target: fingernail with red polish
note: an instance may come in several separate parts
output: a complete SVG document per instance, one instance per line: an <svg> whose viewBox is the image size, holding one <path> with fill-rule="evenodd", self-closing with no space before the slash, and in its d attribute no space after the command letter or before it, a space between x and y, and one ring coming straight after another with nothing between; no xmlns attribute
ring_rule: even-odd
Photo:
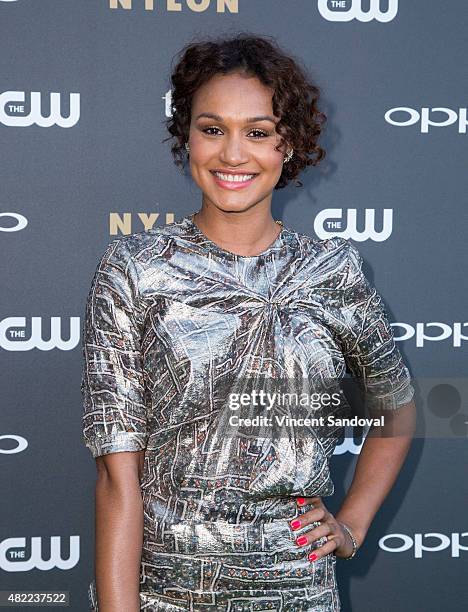
<svg viewBox="0 0 468 612"><path fill-rule="evenodd" d="M296 519L297 520L293 520L290 524L292 529L294 530L298 529L301 525L301 521Z"/></svg>
<svg viewBox="0 0 468 612"><path fill-rule="evenodd" d="M296 539L296 544L301 545L303 545L307 543L307 537L305 536L300 536L300 537Z"/></svg>
<svg viewBox="0 0 468 612"><path fill-rule="evenodd" d="M317 555L315 553L311 553L308 555L308 559L311 561L313 561L317 559Z"/></svg>
<svg viewBox="0 0 468 612"><path fill-rule="evenodd" d="M301 497L297 498L297 503L300 507L301 506L305 504L305 498Z"/></svg>

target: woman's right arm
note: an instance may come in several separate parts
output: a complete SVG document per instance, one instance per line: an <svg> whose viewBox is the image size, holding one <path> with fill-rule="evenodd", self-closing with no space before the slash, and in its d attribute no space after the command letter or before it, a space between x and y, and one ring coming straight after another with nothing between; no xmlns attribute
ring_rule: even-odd
<svg viewBox="0 0 468 612"><path fill-rule="evenodd" d="M112 453L96 458L97 475L95 491L95 573L99 612L140 612L139 578L143 533L143 509L140 485L141 462L145 451Z"/></svg>
<svg viewBox="0 0 468 612"><path fill-rule="evenodd" d="M144 309L139 294L138 271L125 239L110 242L101 258L93 278L87 299L83 327L83 365L81 386L83 395L82 428L83 440L95 459L97 470L95 493L95 535L96 541L95 578L99 612L138 612L140 608L139 587L139 574L142 549L144 512L140 485L145 451L149 434L147 423L147 400L145 392L145 377L141 341L144 331Z"/></svg>

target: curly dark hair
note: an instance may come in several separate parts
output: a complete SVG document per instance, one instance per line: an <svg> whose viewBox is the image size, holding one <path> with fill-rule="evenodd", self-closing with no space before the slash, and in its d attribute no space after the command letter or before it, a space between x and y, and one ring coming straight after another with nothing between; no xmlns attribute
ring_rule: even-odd
<svg viewBox="0 0 468 612"><path fill-rule="evenodd" d="M176 165L183 168L187 155L185 144L188 140L191 117L192 98L197 89L215 75L237 72L256 77L265 85L273 89L272 106L274 114L280 118L275 128L281 137L277 150L286 142L294 151L292 158L285 164L275 189L283 188L307 166L316 166L325 156L325 151L317 143L326 115L318 110L317 103L321 92L318 86L312 82L301 61L285 53L272 37L255 35L247 32L241 32L227 39L222 36L189 43L183 47L179 54L180 58L171 73L172 93L171 104L172 116L165 123L171 136L162 140L175 139L171 149ZM302 186L302 182L298 180L295 186Z"/></svg>

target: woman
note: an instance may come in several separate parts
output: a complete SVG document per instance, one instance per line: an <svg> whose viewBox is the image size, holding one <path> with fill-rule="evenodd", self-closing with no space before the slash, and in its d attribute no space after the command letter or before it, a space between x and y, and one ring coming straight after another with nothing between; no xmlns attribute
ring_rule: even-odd
<svg viewBox="0 0 468 612"><path fill-rule="evenodd" d="M88 296L83 339L83 437L96 460L96 577L90 586L91 608L103 612L150 610L284 610L333 611L341 609L335 572L336 558L351 559L363 542L372 520L394 482L410 445L414 413L409 373L395 344L382 299L361 272L361 255L350 241L339 237L317 240L274 221L271 211L273 190L283 187L308 165L315 165L325 154L317 142L325 116L317 109L318 91L298 64L269 39L246 34L187 45L172 75L173 115L167 126L176 141L172 149L178 165L187 154L192 177L202 192L201 209L166 225L111 241L101 259ZM321 499L334 491L328 463L342 431L284 425L254 427L231 420L233 393L280 389L316 388L326 378L341 380L347 365L369 397L377 388L373 406L390 412L404 434L390 439L368 434L358 461L353 482L335 517ZM253 401L243 406L243 415L253 415L257 407Z"/></svg>

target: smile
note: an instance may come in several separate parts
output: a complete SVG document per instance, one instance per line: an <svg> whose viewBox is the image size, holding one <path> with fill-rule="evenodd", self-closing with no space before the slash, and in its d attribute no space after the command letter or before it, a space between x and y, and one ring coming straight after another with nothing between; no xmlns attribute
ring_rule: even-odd
<svg viewBox="0 0 468 612"><path fill-rule="evenodd" d="M255 178L258 174L233 174L211 171L218 185L226 188L233 189L243 187L249 185Z"/></svg>

